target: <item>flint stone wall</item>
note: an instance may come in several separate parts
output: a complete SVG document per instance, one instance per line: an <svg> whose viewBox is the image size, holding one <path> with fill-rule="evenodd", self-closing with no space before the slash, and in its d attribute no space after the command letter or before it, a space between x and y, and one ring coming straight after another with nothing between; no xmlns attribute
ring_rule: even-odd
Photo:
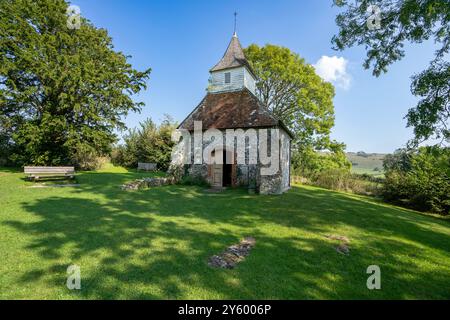
<svg viewBox="0 0 450 320"><path fill-rule="evenodd" d="M249 149L248 140L246 140L246 151L245 156L246 164L236 164L236 181L238 186L248 186L255 183L256 190L262 194L280 194L288 190L290 186L290 137L284 130L280 128L280 139L279 144L280 148L279 153L280 167L278 171L275 175L266 176L262 176L260 172L261 165L257 164L248 164L249 160ZM194 144L194 135L192 132L190 136L191 144L191 164L185 165L185 174L195 177L204 179L208 181L210 177L208 175L208 166L206 163L200 164L194 164L195 149ZM214 141L203 139L202 150L202 155L206 147ZM222 133L223 145L227 147L226 134L226 130L220 130ZM256 132L258 145L259 145L260 129L254 129ZM237 150L237 139L234 139L234 150ZM268 135L268 148L270 151L270 132ZM235 164L237 161L235 153Z"/></svg>

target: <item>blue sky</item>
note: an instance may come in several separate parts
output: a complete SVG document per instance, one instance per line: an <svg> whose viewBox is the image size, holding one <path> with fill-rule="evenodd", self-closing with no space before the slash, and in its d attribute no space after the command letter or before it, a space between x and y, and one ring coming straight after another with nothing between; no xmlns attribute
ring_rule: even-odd
<svg viewBox="0 0 450 320"><path fill-rule="evenodd" d="M331 49L331 38L338 31L334 20L339 9L331 6L332 0L282 0L278 1L260 0L193 0L189 1L135 0L76 0L71 3L80 6L82 15L88 18L98 27L106 28L112 38L116 49L132 56L130 61L136 69L153 68L148 89L136 98L146 104L141 114L130 114L125 121L129 127L135 127L148 116L157 122L162 120L164 114L169 114L179 121L183 120L203 98L209 75L208 71L222 56L232 35L234 10L238 12L238 35L243 47L253 43L260 45L268 43L285 46L298 53L309 63L315 64L324 56L342 58L333 61L347 61L344 77L349 84L343 86L341 81L337 81L335 101L336 125L332 133L333 138L346 143L348 151L391 152L405 144L412 134L412 129L406 129L404 117L408 109L416 104L417 99L410 93L410 76L426 68L434 53L434 47L432 42L407 47L407 57L391 66L388 73L378 78L372 76L371 71L362 69L365 52L362 48L352 48L339 53Z"/></svg>

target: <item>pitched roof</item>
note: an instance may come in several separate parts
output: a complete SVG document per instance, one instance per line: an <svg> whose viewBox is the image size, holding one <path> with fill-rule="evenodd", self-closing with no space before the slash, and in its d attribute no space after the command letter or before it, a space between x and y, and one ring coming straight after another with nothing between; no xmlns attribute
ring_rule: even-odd
<svg viewBox="0 0 450 320"><path fill-rule="evenodd" d="M238 67L245 66L253 73L253 71L250 66L244 54L242 47L236 34L234 34L226 51L219 63L214 66L209 72L224 70L225 69L234 68Z"/></svg>
<svg viewBox="0 0 450 320"><path fill-rule="evenodd" d="M271 127L280 125L292 138L292 135L282 122L277 119L270 111L263 107L258 98L245 88L245 89L238 91L218 93L208 93L194 111L180 124L179 129L194 130L194 121L202 121L203 131L211 128L220 129L252 128L259 127Z"/></svg>

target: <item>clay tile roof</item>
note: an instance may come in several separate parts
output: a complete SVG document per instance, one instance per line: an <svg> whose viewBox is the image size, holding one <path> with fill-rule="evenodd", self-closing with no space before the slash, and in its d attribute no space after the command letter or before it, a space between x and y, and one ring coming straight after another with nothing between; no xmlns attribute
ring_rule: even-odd
<svg viewBox="0 0 450 320"><path fill-rule="evenodd" d="M210 72L222 70L232 68L238 67L245 66L253 73L253 71L250 66L245 56L241 45L237 36L233 35L232 39L223 57L210 71Z"/></svg>
<svg viewBox="0 0 450 320"><path fill-rule="evenodd" d="M210 128L223 129L241 128L264 127L271 127L279 125L280 121L273 116L267 109L262 106L257 97L252 94L249 90L245 89L240 91L217 93L208 93L199 105L179 126L180 129L194 130L194 121L202 121L203 131Z"/></svg>

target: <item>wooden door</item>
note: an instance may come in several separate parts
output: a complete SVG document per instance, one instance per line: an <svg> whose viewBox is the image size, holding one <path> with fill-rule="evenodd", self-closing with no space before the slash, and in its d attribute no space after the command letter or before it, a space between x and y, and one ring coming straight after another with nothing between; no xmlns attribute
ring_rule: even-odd
<svg viewBox="0 0 450 320"><path fill-rule="evenodd" d="M222 187L223 185L223 165L219 165L215 164L212 167L212 186L215 187Z"/></svg>

